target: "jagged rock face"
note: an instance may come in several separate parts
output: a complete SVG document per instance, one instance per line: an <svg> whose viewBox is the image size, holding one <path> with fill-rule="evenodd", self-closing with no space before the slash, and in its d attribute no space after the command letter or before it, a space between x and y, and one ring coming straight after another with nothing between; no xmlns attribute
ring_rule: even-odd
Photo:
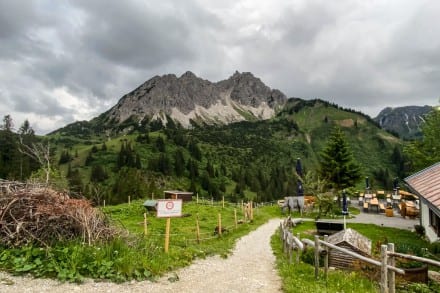
<svg viewBox="0 0 440 293"><path fill-rule="evenodd" d="M379 114L374 120L379 123L380 126L385 129L396 133L402 138L407 139L411 139L421 136L421 131L420 126L424 121L424 116L432 110L432 106L407 106L405 107L398 107L394 108L388 107L382 110Z"/></svg>
<svg viewBox="0 0 440 293"><path fill-rule="evenodd" d="M277 108L283 106L287 99L285 95L278 90L273 90L268 87L259 79L255 77L250 73L236 73L228 79L215 83L197 77L191 72L187 72L178 78L173 74L161 76L156 76L146 82L130 93L122 97L117 104L108 113L110 120L121 123L133 115L141 120L145 117L152 119L158 118L166 122L167 115L185 126L190 126L190 120L200 120L206 123L227 123L244 120L250 117L254 117L258 119L267 119L273 117Z"/></svg>

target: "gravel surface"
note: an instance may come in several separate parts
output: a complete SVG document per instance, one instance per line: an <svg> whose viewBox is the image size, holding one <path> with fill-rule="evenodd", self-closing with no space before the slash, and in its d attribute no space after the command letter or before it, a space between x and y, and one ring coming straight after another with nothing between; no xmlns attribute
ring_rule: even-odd
<svg viewBox="0 0 440 293"><path fill-rule="evenodd" d="M281 281L275 268L275 257L270 246L270 239L280 222L280 219L273 219L260 227L256 230L238 240L232 254L226 260L217 256L195 261L192 265L165 276L156 282L147 281L118 284L106 282L96 282L89 280L82 284L61 283L55 280L43 279L34 279L27 277L14 277L0 271L0 292L5 293L40 292L94 292L98 293L103 292L201 292L205 293L212 292L268 292L281 292Z"/></svg>

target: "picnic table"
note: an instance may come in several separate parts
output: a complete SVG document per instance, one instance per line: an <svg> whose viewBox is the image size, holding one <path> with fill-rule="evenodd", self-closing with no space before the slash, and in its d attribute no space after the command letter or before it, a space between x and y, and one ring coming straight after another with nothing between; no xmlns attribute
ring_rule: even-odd
<svg viewBox="0 0 440 293"><path fill-rule="evenodd" d="M372 198L370 202L370 208L372 209L376 209L376 212L379 213L379 203L377 198Z"/></svg>
<svg viewBox="0 0 440 293"><path fill-rule="evenodd" d="M391 197L392 199L392 203L393 207L397 207L399 204L401 199L401 195L397 194L393 194Z"/></svg>

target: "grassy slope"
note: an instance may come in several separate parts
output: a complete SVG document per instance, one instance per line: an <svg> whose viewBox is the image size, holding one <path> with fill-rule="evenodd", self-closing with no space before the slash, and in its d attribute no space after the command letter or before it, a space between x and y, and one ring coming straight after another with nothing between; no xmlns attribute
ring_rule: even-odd
<svg viewBox="0 0 440 293"><path fill-rule="evenodd" d="M364 117L356 113L341 110L319 102L312 106L305 106L298 111L291 114L289 119L293 119L298 125L305 139L312 149L313 159L317 164L319 157L319 153L325 145L329 134L335 125L339 126L343 131L357 161L361 164L363 175L372 177L372 172L380 168L388 168L392 173L395 168L390 160L393 148L401 143L399 139L380 129L370 122ZM328 120L327 124L324 121L326 116Z"/></svg>

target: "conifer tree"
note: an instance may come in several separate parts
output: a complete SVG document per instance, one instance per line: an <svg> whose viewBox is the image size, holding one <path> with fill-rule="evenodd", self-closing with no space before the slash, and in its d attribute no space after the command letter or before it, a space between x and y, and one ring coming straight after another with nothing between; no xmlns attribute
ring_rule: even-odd
<svg viewBox="0 0 440 293"><path fill-rule="evenodd" d="M179 149L175 152L174 161L174 169L175 173L177 176L181 176L184 174L185 168L185 162L183 154L181 150Z"/></svg>
<svg viewBox="0 0 440 293"><path fill-rule="evenodd" d="M361 176L360 171L360 167L355 160L343 133L339 127L335 127L330 136L325 147L321 153L320 164L320 172L323 177L328 180L332 187L338 190L354 186Z"/></svg>

